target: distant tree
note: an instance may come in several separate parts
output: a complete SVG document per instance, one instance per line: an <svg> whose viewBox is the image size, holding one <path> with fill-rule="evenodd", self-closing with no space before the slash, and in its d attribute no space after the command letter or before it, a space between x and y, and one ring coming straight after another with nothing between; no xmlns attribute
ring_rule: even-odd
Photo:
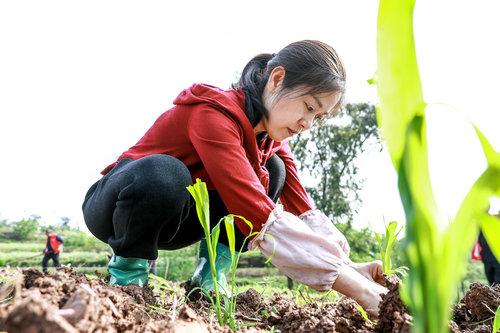
<svg viewBox="0 0 500 333"><path fill-rule="evenodd" d="M348 223L343 223L335 225L345 236L350 246L350 259L356 262L362 262L371 261L379 258L379 246L377 242L376 238L374 234L370 229L366 228L359 230L350 227Z"/></svg>
<svg viewBox="0 0 500 333"><path fill-rule="evenodd" d="M358 169L354 161L369 145L381 148L375 113L374 106L366 103L348 104L343 112L335 118L320 126L315 127L311 131L301 134L294 140L289 143L299 165L299 169L312 176L319 181L318 185L313 187L305 187L317 207L332 219L340 222L347 222L350 228L353 215L361 202L358 193L362 184L362 180L356 177Z"/></svg>
<svg viewBox="0 0 500 333"><path fill-rule="evenodd" d="M61 220L61 228L64 229L69 229L70 227L69 222L70 224L70 220L71 221L69 217L62 217L60 218Z"/></svg>
<svg viewBox="0 0 500 333"><path fill-rule="evenodd" d="M27 240L33 238L35 234L39 231L40 225L39 227L39 222L35 219L30 218L28 219L23 219L20 221L14 223L13 231L12 234L15 239L20 240Z"/></svg>

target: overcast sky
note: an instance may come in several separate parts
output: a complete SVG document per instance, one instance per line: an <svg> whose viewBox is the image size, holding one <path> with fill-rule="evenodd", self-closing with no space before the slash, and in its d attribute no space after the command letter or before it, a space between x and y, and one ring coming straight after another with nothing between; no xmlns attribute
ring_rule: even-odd
<svg viewBox="0 0 500 333"><path fill-rule="evenodd" d="M0 7L0 137L2 158L0 164L0 217L11 221L37 213L48 223L58 222L63 215L72 219L73 225L84 226L80 207L88 187L100 177L99 172L138 140L160 114L167 109L180 91L195 82L203 82L227 88L248 60L260 52L275 52L291 42L303 39L319 39L335 47L346 64L348 76L347 102L376 102L376 91L365 82L376 71L376 19L378 2L373 0L315 1L122 1L65 1L1 1ZM436 194L445 214L452 215L469 187L485 166L477 141L466 123L472 119L484 132L496 149L500 149L500 115L498 103L500 70L498 40L500 34L499 1L417 1L415 16L416 44L426 100L434 105L430 116L432 173ZM370 152L361 158L359 165L366 182L362 195L364 204L355 220L358 225L372 224L378 229L383 219L402 219L402 211L397 194L395 176L386 153Z"/></svg>

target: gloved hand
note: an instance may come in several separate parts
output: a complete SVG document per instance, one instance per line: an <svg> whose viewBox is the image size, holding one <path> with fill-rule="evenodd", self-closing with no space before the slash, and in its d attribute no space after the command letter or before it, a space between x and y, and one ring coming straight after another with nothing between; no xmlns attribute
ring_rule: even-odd
<svg viewBox="0 0 500 333"><path fill-rule="evenodd" d="M210 266L208 249L205 238L200 241L199 256L196 268L191 279L191 285L195 287L199 287L205 291L209 292L214 290L212 275ZM231 270L231 255L229 247L228 247L218 242L216 249L216 259L215 264L217 273L216 274L216 278L219 292L227 296L230 296L230 289L228 291L226 274Z"/></svg>
<svg viewBox="0 0 500 333"><path fill-rule="evenodd" d="M349 245L342 233L336 229L328 217L316 210L301 215L301 218L283 210L281 206L277 205L262 228L259 234L250 241L249 250L259 249L266 258L270 258L271 263L287 276L316 290L330 290L342 268L352 263L349 257Z"/></svg>
<svg viewBox="0 0 500 333"><path fill-rule="evenodd" d="M350 265L352 267L361 274L368 279L382 285L386 284L384 279L382 263L380 260L370 262L354 263Z"/></svg>
<svg viewBox="0 0 500 333"><path fill-rule="evenodd" d="M147 259L133 258L126 258L119 256L113 255L108 265L108 270L111 275L109 283L112 285L137 285L141 287L147 283L148 279L148 263Z"/></svg>

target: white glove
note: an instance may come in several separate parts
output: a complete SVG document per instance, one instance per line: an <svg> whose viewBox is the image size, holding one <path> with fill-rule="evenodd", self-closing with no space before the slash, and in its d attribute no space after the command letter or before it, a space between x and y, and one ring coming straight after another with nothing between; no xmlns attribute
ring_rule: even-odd
<svg viewBox="0 0 500 333"><path fill-rule="evenodd" d="M326 216L317 210L310 211L301 215L302 219L288 212L283 211L282 205L277 205L270 215L259 234L249 243L249 248L253 250L258 248L266 258L271 257L271 261L282 273L299 282L307 285L317 290L329 290L337 278L341 268L352 263L349 259L349 246L344 236L337 230Z"/></svg>

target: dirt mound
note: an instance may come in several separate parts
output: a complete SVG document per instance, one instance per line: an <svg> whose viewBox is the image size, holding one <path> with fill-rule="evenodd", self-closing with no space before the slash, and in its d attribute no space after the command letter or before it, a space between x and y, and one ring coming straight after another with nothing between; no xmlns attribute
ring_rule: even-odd
<svg viewBox="0 0 500 333"><path fill-rule="evenodd" d="M473 332L477 333L484 332L491 332L496 309L500 304L500 285L489 287L479 283L472 283L462 300L455 306L453 314L453 319L459 328L461 332Z"/></svg>
<svg viewBox="0 0 500 333"><path fill-rule="evenodd" d="M135 286L118 287L109 285L102 279L91 279L68 268L62 268L51 274L45 274L33 269L10 271L0 270L0 331L15 332L68 332L72 333L101 332L230 332L228 327L220 327L210 303L202 294L193 300L188 300L185 291L178 285L171 284L140 288ZM412 319L399 297L399 279L389 276L386 283L390 293L384 296L380 308L381 317L378 322L369 321L356 302L348 298L341 298L335 302L312 301L303 305L283 294L275 294L272 299L263 299L260 293L252 288L238 295L236 318L240 328L236 331L255 332L259 330L278 330L282 332L408 332ZM493 312L500 303L500 287L491 288L478 284L472 284L470 289L454 311L454 321L450 322L450 331L455 332L491 332Z"/></svg>
<svg viewBox="0 0 500 333"><path fill-rule="evenodd" d="M262 317L262 323L259 327L268 329L273 326L279 329L283 332L373 332L373 326L372 322L365 318L358 308L358 304L353 300L346 298L341 298L338 302L331 304L308 303L302 306L297 305L294 301L286 298L279 294L275 294L275 298L264 303L261 311Z"/></svg>
<svg viewBox="0 0 500 333"><path fill-rule="evenodd" d="M199 320L186 315L187 310L185 306L181 307L177 318L172 318L171 314L154 309L159 305L160 298L155 296L150 287L141 288L135 286L119 287L109 286L105 281L98 279L88 279L85 275L79 274L68 268L62 268L51 274L45 274L33 269L29 269L12 274L1 270L0 275L12 275L11 281L0 286L1 290L20 281L20 286L17 291L1 292L2 300L12 300L12 302L0 302L0 331L17 332L97 332L200 332L208 330L198 324Z"/></svg>
<svg viewBox="0 0 500 333"><path fill-rule="evenodd" d="M400 299L399 292L399 287L400 281L396 275L385 276L385 284L389 291L386 295L382 296L382 301L379 306L379 311L381 316L378 322L377 329L381 332L399 332L403 333L410 332L411 323L412 319L407 308Z"/></svg>

